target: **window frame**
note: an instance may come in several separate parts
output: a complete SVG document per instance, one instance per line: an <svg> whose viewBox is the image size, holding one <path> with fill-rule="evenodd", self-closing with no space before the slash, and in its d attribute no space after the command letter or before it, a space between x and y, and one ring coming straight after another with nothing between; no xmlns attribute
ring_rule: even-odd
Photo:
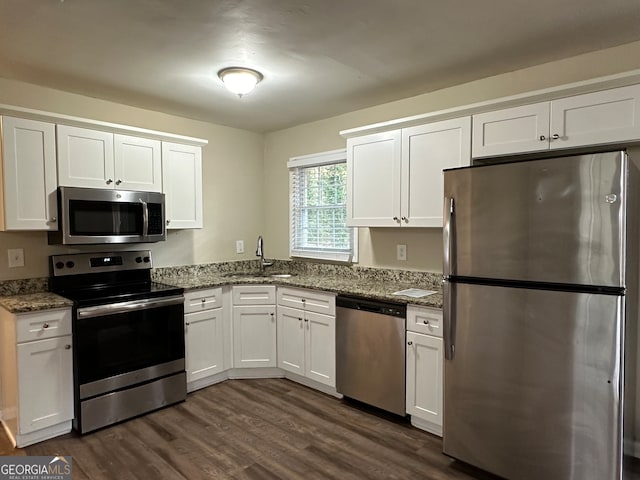
<svg viewBox="0 0 640 480"><path fill-rule="evenodd" d="M294 248L294 239L296 220L296 212L295 210L297 189L295 185L295 170L302 168L309 168L343 163L347 163L347 156L346 149L334 150L290 158L287 164L289 172L289 254L291 258L300 258L322 260L343 263L358 263L358 227L346 227L351 229L351 253L335 252L328 252L316 250L302 250Z"/></svg>

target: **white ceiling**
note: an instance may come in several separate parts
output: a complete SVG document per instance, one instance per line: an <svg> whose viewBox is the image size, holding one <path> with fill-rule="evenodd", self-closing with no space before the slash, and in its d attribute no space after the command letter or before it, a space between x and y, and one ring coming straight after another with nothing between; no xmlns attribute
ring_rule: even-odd
<svg viewBox="0 0 640 480"><path fill-rule="evenodd" d="M493 75L640 39L640 0L207 0L0 0L0 76L211 122L258 131L271 131ZM215 75L219 69L237 64L260 70L265 78L254 91L241 99L225 90Z"/></svg>

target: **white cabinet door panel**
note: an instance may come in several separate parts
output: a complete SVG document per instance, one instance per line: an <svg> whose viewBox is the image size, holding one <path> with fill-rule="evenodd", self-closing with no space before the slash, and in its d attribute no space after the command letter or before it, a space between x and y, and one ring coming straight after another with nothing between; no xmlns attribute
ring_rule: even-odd
<svg viewBox="0 0 640 480"><path fill-rule="evenodd" d="M436 425L442 425L443 381L443 344L441 338L411 332L407 332L407 389L406 393L407 413L428 421Z"/></svg>
<svg viewBox="0 0 640 480"><path fill-rule="evenodd" d="M277 330L278 360L278 367L291 372L304 376L305 374L305 331L304 312L301 310L280 306L277 308Z"/></svg>
<svg viewBox="0 0 640 480"><path fill-rule="evenodd" d="M114 189L114 160L113 145L114 137L112 133L62 125L57 125L58 165L58 184L64 186L86 187L110 189Z"/></svg>
<svg viewBox="0 0 640 480"><path fill-rule="evenodd" d="M203 228L202 182L202 164L201 147L162 142L162 180L163 192L165 193L167 228Z"/></svg>
<svg viewBox="0 0 640 480"><path fill-rule="evenodd" d="M185 338L187 382L198 380L223 371L224 347L223 314L222 308L218 308L185 315Z"/></svg>
<svg viewBox="0 0 640 480"><path fill-rule="evenodd" d="M472 154L474 158L545 150L549 149L549 102L543 102L534 104L521 106L474 115L473 120Z"/></svg>
<svg viewBox="0 0 640 480"><path fill-rule="evenodd" d="M400 182L401 136L400 130L347 139L347 226L398 226L398 221L393 219L400 217Z"/></svg>
<svg viewBox="0 0 640 480"><path fill-rule="evenodd" d="M335 317L327 315L319 314L307 311L304 318L305 329L307 330L306 339L306 376L311 379L335 388Z"/></svg>
<svg viewBox="0 0 640 480"><path fill-rule="evenodd" d="M120 189L158 192L162 191L161 141L116 134L114 138L115 186Z"/></svg>
<svg viewBox="0 0 640 480"><path fill-rule="evenodd" d="M25 434L73 419L73 392L71 335L49 339L36 341L19 344L17 348L18 356L18 372L19 380L18 393L20 410L19 417L19 428L20 434Z"/></svg>
<svg viewBox="0 0 640 480"><path fill-rule="evenodd" d="M403 129L402 134L402 196L401 201L402 225L412 227L443 227L443 169L469 166L471 159L471 117L462 118Z"/></svg>
<svg viewBox="0 0 640 480"><path fill-rule="evenodd" d="M264 367L276 367L277 361L276 347L277 343L276 330L275 306L233 306L233 313L234 368Z"/></svg>
<svg viewBox="0 0 640 480"><path fill-rule="evenodd" d="M612 143L640 139L640 85L635 85L554 100L551 104L551 148L564 148L588 145ZM561 138L553 139L553 134L557 134Z"/></svg>
<svg viewBox="0 0 640 480"><path fill-rule="evenodd" d="M43 122L10 117L2 117L2 146L4 197L4 229L9 230L57 230L57 199L56 192L57 186L55 125Z"/></svg>

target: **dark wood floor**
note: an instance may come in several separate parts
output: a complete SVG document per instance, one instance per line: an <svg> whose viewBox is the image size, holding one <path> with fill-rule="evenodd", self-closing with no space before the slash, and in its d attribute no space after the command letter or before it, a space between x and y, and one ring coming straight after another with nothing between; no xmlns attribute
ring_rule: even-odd
<svg viewBox="0 0 640 480"><path fill-rule="evenodd" d="M342 480L383 479L471 479L484 478L479 472L452 461L441 454L441 442L439 438L411 427L405 422L372 412L365 407L347 403L283 379L231 380L190 394L186 402L81 437L71 434L25 448L27 455L72 455L74 479L221 479L338 479Z"/></svg>

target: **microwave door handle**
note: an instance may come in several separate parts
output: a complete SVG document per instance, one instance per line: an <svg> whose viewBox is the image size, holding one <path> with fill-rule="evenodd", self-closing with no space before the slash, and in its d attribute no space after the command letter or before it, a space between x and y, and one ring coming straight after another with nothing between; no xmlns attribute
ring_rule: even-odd
<svg viewBox="0 0 640 480"><path fill-rule="evenodd" d="M147 237L148 236L149 216L148 210L148 206L147 202L146 202L141 199L139 199L139 201L142 205L143 209L143 234L142 232L143 237Z"/></svg>

